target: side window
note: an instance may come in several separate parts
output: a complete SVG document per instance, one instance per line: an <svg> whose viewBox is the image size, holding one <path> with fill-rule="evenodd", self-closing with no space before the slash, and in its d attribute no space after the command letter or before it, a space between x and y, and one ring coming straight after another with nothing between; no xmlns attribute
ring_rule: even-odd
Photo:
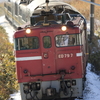
<svg viewBox="0 0 100 100"><path fill-rule="evenodd" d="M7 8L6 2L5 4L4 2L4 7Z"/></svg>
<svg viewBox="0 0 100 100"><path fill-rule="evenodd" d="M51 37L50 36L46 36L44 37L43 38L43 44L44 48L51 48Z"/></svg>
<svg viewBox="0 0 100 100"><path fill-rule="evenodd" d="M23 9L19 8L19 15L22 16L22 10Z"/></svg>
<svg viewBox="0 0 100 100"><path fill-rule="evenodd" d="M11 11L11 7L9 6L8 6L8 11L12 12Z"/></svg>
<svg viewBox="0 0 100 100"><path fill-rule="evenodd" d="M26 16L25 12L22 12L22 18L25 22L26 20Z"/></svg>
<svg viewBox="0 0 100 100"><path fill-rule="evenodd" d="M38 49L39 47L39 41L38 37L27 37L29 38L25 37L23 38L17 38L15 41L15 49L18 50L23 50L34 49Z"/></svg>
<svg viewBox="0 0 100 100"><path fill-rule="evenodd" d="M18 6L16 2L15 5L15 15L18 15Z"/></svg>

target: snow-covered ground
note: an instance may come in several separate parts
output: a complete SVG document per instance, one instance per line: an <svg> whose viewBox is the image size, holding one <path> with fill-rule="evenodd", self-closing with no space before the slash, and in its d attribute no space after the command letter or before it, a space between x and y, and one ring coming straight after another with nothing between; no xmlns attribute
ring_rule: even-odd
<svg viewBox="0 0 100 100"><path fill-rule="evenodd" d="M85 88L83 94L83 99L86 100L100 100L100 76L95 74L95 73L91 71L92 66L90 66L92 65L88 63L87 67L86 68L86 77ZM13 42L13 35L15 30L14 29L5 18L3 15L1 18L0 16L0 25L4 27L8 34L9 38L10 41ZM13 98L16 98L13 100L20 100L20 93L16 93L9 95ZM88 25L88 32L89 30L89 23ZM74 100L78 100L80 99L76 99Z"/></svg>
<svg viewBox="0 0 100 100"><path fill-rule="evenodd" d="M83 93L84 93L84 97L83 95L84 100L100 100L100 76L91 71L91 70L93 66L90 66L92 65L88 63L86 70L86 76L85 89Z"/></svg>
<svg viewBox="0 0 100 100"><path fill-rule="evenodd" d="M21 100L20 92L12 94L10 94L10 96L9 100Z"/></svg>

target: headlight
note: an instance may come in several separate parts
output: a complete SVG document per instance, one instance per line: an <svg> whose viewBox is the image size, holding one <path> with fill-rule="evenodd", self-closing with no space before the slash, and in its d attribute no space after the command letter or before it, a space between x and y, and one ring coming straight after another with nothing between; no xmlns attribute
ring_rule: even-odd
<svg viewBox="0 0 100 100"><path fill-rule="evenodd" d="M31 33L31 29L29 28L27 28L26 31L27 34L30 34Z"/></svg>
<svg viewBox="0 0 100 100"><path fill-rule="evenodd" d="M62 31L66 31L67 29L67 27L66 26L62 26L61 29Z"/></svg>

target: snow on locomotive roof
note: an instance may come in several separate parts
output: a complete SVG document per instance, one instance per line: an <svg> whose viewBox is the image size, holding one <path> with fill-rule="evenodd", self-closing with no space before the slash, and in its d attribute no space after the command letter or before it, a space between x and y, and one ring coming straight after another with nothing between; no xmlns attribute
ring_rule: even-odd
<svg viewBox="0 0 100 100"><path fill-rule="evenodd" d="M75 8L69 4L68 3L60 2L53 1L51 2L50 2L48 6L61 6L59 5L63 6L61 5L67 6L65 8L78 12L76 8ZM40 6L45 6L47 4L44 4Z"/></svg>
<svg viewBox="0 0 100 100"><path fill-rule="evenodd" d="M49 2L48 6L50 7L59 6L63 6L61 5L67 6L65 8L76 12L79 13L80 13L77 9L70 5L70 4L62 2L58 0L49 0ZM36 0L32 1L27 7L31 10L29 11L34 12L35 8L39 7L46 6L45 0L40 0L42 1L38 0Z"/></svg>

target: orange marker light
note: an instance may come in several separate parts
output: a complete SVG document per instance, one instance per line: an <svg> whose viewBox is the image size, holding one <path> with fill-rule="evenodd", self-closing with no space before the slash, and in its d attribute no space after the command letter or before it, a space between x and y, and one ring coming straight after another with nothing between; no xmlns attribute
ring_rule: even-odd
<svg viewBox="0 0 100 100"><path fill-rule="evenodd" d="M29 28L27 28L26 31L27 34L30 34L31 33L31 29Z"/></svg>
<svg viewBox="0 0 100 100"><path fill-rule="evenodd" d="M66 31L67 29L67 27L66 26L62 26L61 29L62 31Z"/></svg>

